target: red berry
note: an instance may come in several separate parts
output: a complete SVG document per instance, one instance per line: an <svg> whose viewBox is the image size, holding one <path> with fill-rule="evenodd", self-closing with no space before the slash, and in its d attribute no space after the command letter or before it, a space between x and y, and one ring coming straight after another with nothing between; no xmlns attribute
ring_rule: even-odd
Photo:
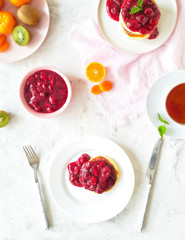
<svg viewBox="0 0 185 240"><path fill-rule="evenodd" d="M49 74L48 77L49 82L52 82L54 85L54 80L55 80L54 76L51 74Z"/></svg>
<svg viewBox="0 0 185 240"><path fill-rule="evenodd" d="M145 14L140 14L136 16L136 20L143 25L145 25L146 21L147 23L148 18L143 15Z"/></svg>
<svg viewBox="0 0 185 240"><path fill-rule="evenodd" d="M30 102L39 102L39 100L38 96L33 96L30 100Z"/></svg>
<svg viewBox="0 0 185 240"><path fill-rule="evenodd" d="M50 93L54 92L53 91L53 85L49 85L48 88Z"/></svg>
<svg viewBox="0 0 185 240"><path fill-rule="evenodd" d="M53 112L53 110L51 106L47 106L49 107L46 107L46 111L49 113Z"/></svg>
<svg viewBox="0 0 185 240"><path fill-rule="evenodd" d="M43 81L47 81L47 74L45 72L41 72L40 75L40 79Z"/></svg>
<svg viewBox="0 0 185 240"><path fill-rule="evenodd" d="M42 111L42 108L40 106L36 106L34 107L35 111L40 112Z"/></svg>
<svg viewBox="0 0 185 240"><path fill-rule="evenodd" d="M49 98L50 103L53 104L57 104L57 100L55 96L53 95L52 94Z"/></svg>
<svg viewBox="0 0 185 240"><path fill-rule="evenodd" d="M36 80L40 80L39 74L37 73L35 73L34 77Z"/></svg>
<svg viewBox="0 0 185 240"><path fill-rule="evenodd" d="M101 170L101 175L104 177L108 178L110 176L111 172L111 170L106 166L102 168L104 169Z"/></svg>
<svg viewBox="0 0 185 240"><path fill-rule="evenodd" d="M91 169L92 176L93 175L97 177L99 176L98 171L96 167L92 168Z"/></svg>
<svg viewBox="0 0 185 240"><path fill-rule="evenodd" d="M150 8L146 8L144 11L145 15L149 17L153 17L154 15L154 11Z"/></svg>

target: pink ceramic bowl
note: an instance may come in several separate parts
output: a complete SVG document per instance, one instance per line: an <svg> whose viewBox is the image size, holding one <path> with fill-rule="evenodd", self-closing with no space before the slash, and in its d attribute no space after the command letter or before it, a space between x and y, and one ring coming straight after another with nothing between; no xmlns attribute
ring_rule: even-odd
<svg viewBox="0 0 185 240"><path fill-rule="evenodd" d="M26 110L32 114L38 117L43 118L50 118L58 116L60 114L66 109L70 102L72 93L71 85L67 77L59 70L53 67L45 66L44 67L40 67L32 70L25 75L21 83L20 88L20 98L23 105ZM24 96L25 85L28 78L33 74L42 70L48 70L56 73L61 76L66 84L68 91L67 98L63 106L57 110L53 112L47 113L38 112L35 110L30 106L28 104Z"/></svg>

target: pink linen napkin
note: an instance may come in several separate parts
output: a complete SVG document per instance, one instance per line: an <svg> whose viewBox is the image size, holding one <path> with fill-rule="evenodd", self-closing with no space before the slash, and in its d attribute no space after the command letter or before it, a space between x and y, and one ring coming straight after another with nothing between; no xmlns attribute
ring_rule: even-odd
<svg viewBox="0 0 185 240"><path fill-rule="evenodd" d="M178 69L184 68L185 62L185 4L183 4L183 0L177 0L179 14L175 30L169 40L163 45L155 51L141 55L132 55L120 52L111 47L103 38L100 33L97 24L91 21L86 21L78 24L73 27L70 33L71 42L80 54L84 65L84 72L88 63L96 61L102 63L106 68L106 78L103 80L110 80L114 85L113 89L109 92L102 93L99 95L94 96L102 110L115 128L120 126L135 118L145 111L145 101L148 90L152 83L159 78L163 74ZM93 83L89 83L90 87L92 87Z"/></svg>

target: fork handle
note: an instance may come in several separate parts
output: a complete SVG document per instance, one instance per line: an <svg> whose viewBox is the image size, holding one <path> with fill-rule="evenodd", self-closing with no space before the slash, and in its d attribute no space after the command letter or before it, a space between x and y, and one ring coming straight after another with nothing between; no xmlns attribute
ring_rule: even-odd
<svg viewBox="0 0 185 240"><path fill-rule="evenodd" d="M41 204L43 209L44 217L46 225L46 230L48 230L50 228L48 218L46 212L46 208L44 202L42 193L39 181L37 182L36 183L38 188Z"/></svg>

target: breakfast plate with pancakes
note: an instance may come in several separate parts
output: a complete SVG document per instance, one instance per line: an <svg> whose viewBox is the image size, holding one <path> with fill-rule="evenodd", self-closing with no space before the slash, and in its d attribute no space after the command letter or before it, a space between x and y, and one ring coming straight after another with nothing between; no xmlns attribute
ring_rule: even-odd
<svg viewBox="0 0 185 240"><path fill-rule="evenodd" d="M135 34L131 33L124 23L122 18L120 16L119 21L115 21L111 19L107 11L107 5L106 7L107 0L100 0L97 11L97 16L99 28L101 33L103 37L111 46L120 51L131 54L141 54L146 53L152 51L156 49L166 42L173 32L176 25L177 17L177 7L176 0L154 0L159 9L161 15L157 26L159 33L158 37L155 39L146 39L146 35L140 38L136 37L137 33Z"/></svg>
<svg viewBox="0 0 185 240"><path fill-rule="evenodd" d="M59 206L65 213L74 219L81 222L102 222L114 217L124 209L128 203L133 193L135 182L135 178L132 165L127 155L120 146L108 139L97 136L84 136L71 141L61 148L54 158L50 170L49 182L52 195ZM98 156L103 156L102 159L112 159L116 163L118 174L118 179L113 187L108 191L99 194L93 191L90 191L86 189L72 185L69 179L68 164L77 160L82 154L88 154L93 160Z"/></svg>

